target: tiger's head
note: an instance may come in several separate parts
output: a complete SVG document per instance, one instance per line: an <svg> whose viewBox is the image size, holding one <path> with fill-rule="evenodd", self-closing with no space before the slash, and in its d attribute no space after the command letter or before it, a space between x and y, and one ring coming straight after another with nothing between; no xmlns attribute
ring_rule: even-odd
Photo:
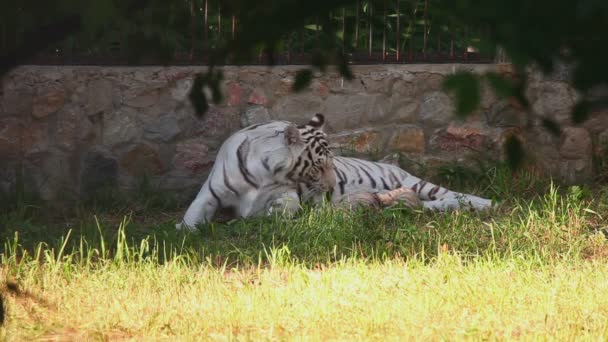
<svg viewBox="0 0 608 342"><path fill-rule="evenodd" d="M333 154L330 149L326 134L323 130L325 119L322 114L316 113L307 124L298 126L292 125L286 128L285 133L285 138L288 145L293 144L302 144L302 151L298 156L293 167L287 175L287 177L305 188L316 194L320 194L328 192L332 190L336 183L336 178L333 168Z"/></svg>

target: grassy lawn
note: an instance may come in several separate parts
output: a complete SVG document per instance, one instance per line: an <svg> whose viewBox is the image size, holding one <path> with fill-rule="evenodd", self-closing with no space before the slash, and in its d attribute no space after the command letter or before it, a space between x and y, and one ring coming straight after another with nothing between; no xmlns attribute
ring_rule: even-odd
<svg viewBox="0 0 608 342"><path fill-rule="evenodd" d="M362 211L347 213L326 208L308 209L295 219L265 218L202 226L196 233L177 233L173 224L183 211L169 212L157 205L81 209L66 215L43 213L38 207L18 206L3 213L0 220L1 256L0 278L6 309L5 325L0 330L0 340L176 340L257 340L448 339L608 339L608 186L556 188L523 173L516 177L493 174L464 185L451 184L502 202L494 211L483 213L458 212L441 214L394 208L382 212Z"/></svg>

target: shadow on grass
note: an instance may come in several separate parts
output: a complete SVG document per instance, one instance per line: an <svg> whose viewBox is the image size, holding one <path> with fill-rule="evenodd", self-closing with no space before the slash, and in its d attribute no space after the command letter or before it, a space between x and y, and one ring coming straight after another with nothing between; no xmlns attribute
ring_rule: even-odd
<svg viewBox="0 0 608 342"><path fill-rule="evenodd" d="M347 212L326 207L305 209L296 218L268 217L235 220L228 223L214 223L202 225L194 232L175 231L175 223L185 210L157 195L149 193L138 197L145 205L136 201L129 206L126 201L115 201L115 197L109 196L114 206L98 202L93 206L77 208L71 215L54 221L42 214L39 207L19 207L5 213L0 219L3 259L42 258L45 250L59 258L59 251L73 260L92 258L110 260L127 255L147 258L159 263L178 258L185 258L193 264L207 264L219 267L274 264L285 261L302 263L312 267L348 258L356 258L374 260L397 257L430 260L439 253L449 251L468 257L510 258L515 257L535 258L588 257L604 246L596 232L608 229L608 191L576 187L559 189L531 173L511 174L503 168L495 167L478 172L475 184L468 192L491 198L500 203L497 208L481 213L460 212L438 213L415 211L402 207L394 207L383 211L365 210ZM444 175L466 172L459 168L443 170Z"/></svg>

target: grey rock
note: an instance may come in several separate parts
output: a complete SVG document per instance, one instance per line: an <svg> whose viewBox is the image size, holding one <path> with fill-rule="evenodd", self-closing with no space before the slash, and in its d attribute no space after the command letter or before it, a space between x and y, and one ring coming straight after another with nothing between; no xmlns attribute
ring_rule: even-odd
<svg viewBox="0 0 608 342"><path fill-rule="evenodd" d="M90 81L85 90L85 101L87 113L90 115L102 112L110 112L114 109L115 95L115 89L110 81L101 79Z"/></svg>
<svg viewBox="0 0 608 342"><path fill-rule="evenodd" d="M314 94L309 91L303 92L280 98L275 103L270 109L270 115L272 119L279 120L285 120L297 123L306 123L315 113L322 112L322 101Z"/></svg>
<svg viewBox="0 0 608 342"><path fill-rule="evenodd" d="M427 93L422 96L421 103L419 109L419 118L425 123L437 125L447 125L453 117L454 113L454 107L452 101L445 93L437 91Z"/></svg>
<svg viewBox="0 0 608 342"><path fill-rule="evenodd" d="M560 157L567 159L591 159L592 155L592 142L590 134L586 129L578 127L567 127L563 129L563 139L560 148Z"/></svg>
<svg viewBox="0 0 608 342"><path fill-rule="evenodd" d="M105 145L112 146L128 143L141 136L141 128L137 118L137 112L132 109L127 108L123 108L119 110L104 116L103 142Z"/></svg>
<svg viewBox="0 0 608 342"><path fill-rule="evenodd" d="M262 106L257 105L255 106L250 106L247 110L241 117L241 126L244 127L255 124L270 121L271 119L268 109Z"/></svg>
<svg viewBox="0 0 608 342"><path fill-rule="evenodd" d="M144 133L146 138L153 140L159 140L165 142L170 142L181 133L181 129L178 123L178 118L173 114L169 114L156 118L152 119L148 122L144 124Z"/></svg>

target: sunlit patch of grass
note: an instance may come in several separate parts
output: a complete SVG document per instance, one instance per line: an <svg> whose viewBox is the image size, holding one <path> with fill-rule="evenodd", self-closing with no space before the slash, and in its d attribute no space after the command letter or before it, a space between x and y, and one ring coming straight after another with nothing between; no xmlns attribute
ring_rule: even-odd
<svg viewBox="0 0 608 342"><path fill-rule="evenodd" d="M83 217L58 227L50 224L44 232L57 231L53 234L30 233L37 227L35 220L21 220L16 216L3 217L1 225L7 229L2 248L0 274L7 310L7 323L0 331L0 339L16 340L49 339L87 340L132 338L140 340L177 338L181 340L214 339L382 339L387 338L444 339L587 338L596 340L608 337L608 200L606 188L591 192L585 188L573 187L561 190L549 185L547 192L536 197L507 199L497 208L485 213L456 212L442 214L416 211L398 207L382 211L360 210L352 213L326 208L307 209L294 219L270 217L204 225L191 234L174 230L175 217L158 216L154 219L128 215L119 220L110 215Z"/></svg>

